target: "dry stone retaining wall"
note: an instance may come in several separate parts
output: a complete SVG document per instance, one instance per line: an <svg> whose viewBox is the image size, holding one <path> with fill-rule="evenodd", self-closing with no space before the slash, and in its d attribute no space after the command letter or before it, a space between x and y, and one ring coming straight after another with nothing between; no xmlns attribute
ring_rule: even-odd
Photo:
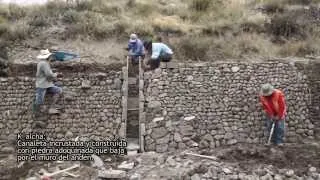
<svg viewBox="0 0 320 180"><path fill-rule="evenodd" d="M77 136L89 136L90 138L119 136L124 136L125 124L122 115L122 96L123 96L121 79L122 75L121 68L102 72L83 72L64 74L64 77L60 83L66 91L65 111L59 115L50 115L43 113L39 119L46 120L48 125L42 131L46 132L49 138L60 139L60 140L74 138ZM13 140L18 132L29 132L34 130L32 126L36 119L32 114L32 104L35 93L35 78L28 76L13 76L15 77L3 78L0 79L0 120L0 138L1 142L6 142L9 135ZM50 95L47 95L45 101L47 106L50 104ZM62 100L58 103L62 106ZM56 69L59 73L59 68Z"/></svg>
<svg viewBox="0 0 320 180"><path fill-rule="evenodd" d="M145 140L145 147L147 151L152 151L163 152L195 146L215 148L224 145L230 145L241 142L252 143L258 143L266 140L266 135L264 128L263 114L259 102L258 95L261 84L266 83L272 83L276 88L283 89L287 88L286 95L288 107L288 115L286 121L286 141L291 142L300 141L304 139L314 139L315 132L314 132L316 120L311 117L309 111L312 104L308 77L306 73L298 68L295 63L291 63L271 61L262 63L232 63L228 62L216 63L179 64L169 63L167 68L159 69L152 73L145 73L145 92L145 98L147 102L145 111L146 115L145 121L146 125Z"/></svg>
<svg viewBox="0 0 320 180"><path fill-rule="evenodd" d="M244 142L249 143L257 143L265 141L264 125L261 108L258 99L258 93L261 84L269 82L281 89L287 88L286 96L288 105L288 115L286 121L286 141L291 142L312 139L319 137L319 101L319 73L317 74L319 63L302 65L298 63L291 63L273 61L262 63L233 63L229 62L215 63L179 64L169 63L166 68L159 69L154 72L145 72L143 81L139 81L139 108L140 134L144 137L140 142L144 144L144 150L162 152L194 146L209 147L213 148L218 146ZM69 99L66 103L65 112L60 115L50 115L46 114L41 118L48 121L47 128L41 129L51 138L64 140L81 135L88 135L92 138L99 137L109 137L115 135L126 136L128 86L127 81L127 71L122 64L109 68L103 66L99 69L82 65L71 66L65 64L60 67L54 67L59 72L64 72L65 76L61 83L67 90ZM15 140L15 134L21 131L28 132L33 130L32 124L35 120L32 114L32 103L35 91L34 83L35 64L28 66L12 66L11 76L0 78L0 144L2 149L10 139ZM50 96L46 96L46 102L50 102Z"/></svg>

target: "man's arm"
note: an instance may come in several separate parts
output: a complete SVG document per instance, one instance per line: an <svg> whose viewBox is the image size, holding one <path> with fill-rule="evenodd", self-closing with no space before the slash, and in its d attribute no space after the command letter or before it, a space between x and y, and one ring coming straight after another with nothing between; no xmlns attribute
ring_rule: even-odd
<svg viewBox="0 0 320 180"><path fill-rule="evenodd" d="M53 73L48 63L44 63L42 67L43 67L43 71L47 77L52 78L56 78L57 77L57 73Z"/></svg>
<svg viewBox="0 0 320 180"><path fill-rule="evenodd" d="M260 97L260 102L263 109L263 110L268 117L270 118L274 118L273 115L273 113L271 109L265 100L261 95Z"/></svg>
<svg viewBox="0 0 320 180"><path fill-rule="evenodd" d="M283 93L282 92L279 96L278 102L279 104L279 119L283 119L285 118L286 108L285 97Z"/></svg>

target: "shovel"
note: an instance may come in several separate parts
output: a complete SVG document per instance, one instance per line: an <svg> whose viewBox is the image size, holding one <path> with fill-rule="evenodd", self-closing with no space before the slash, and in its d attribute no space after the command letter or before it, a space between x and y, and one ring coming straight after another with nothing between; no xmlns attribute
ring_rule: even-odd
<svg viewBox="0 0 320 180"><path fill-rule="evenodd" d="M275 123L276 122L272 122L272 125L270 133L268 140L267 145L270 145L271 139L274 131Z"/></svg>

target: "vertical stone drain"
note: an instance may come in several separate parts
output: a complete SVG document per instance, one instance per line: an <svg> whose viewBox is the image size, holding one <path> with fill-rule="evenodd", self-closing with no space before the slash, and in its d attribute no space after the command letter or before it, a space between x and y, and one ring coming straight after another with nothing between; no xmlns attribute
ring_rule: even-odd
<svg viewBox="0 0 320 180"><path fill-rule="evenodd" d="M316 61L312 62L309 62L307 70L305 73L307 73L309 77L310 97L311 101L310 108L310 118L313 122L312 121L314 128L314 137L318 139L320 139L320 92L320 70L319 72L320 67L320 63Z"/></svg>
<svg viewBox="0 0 320 180"><path fill-rule="evenodd" d="M145 126L145 117L144 106L144 102L145 102L143 90L144 90L144 78L143 74L144 74L142 67L142 61L139 61L139 137L140 151L143 152L144 152L144 144Z"/></svg>
<svg viewBox="0 0 320 180"><path fill-rule="evenodd" d="M139 146L139 83L138 85L139 79L139 66L137 65L132 65L132 63L127 60L127 65L128 75L127 77L128 81L127 108L127 119L126 136L128 143L127 151L134 151L136 152L139 151L140 147Z"/></svg>

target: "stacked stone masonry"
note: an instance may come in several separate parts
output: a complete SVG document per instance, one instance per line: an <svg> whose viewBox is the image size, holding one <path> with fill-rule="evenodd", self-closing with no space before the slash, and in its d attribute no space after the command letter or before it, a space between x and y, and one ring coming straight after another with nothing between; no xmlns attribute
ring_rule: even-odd
<svg viewBox="0 0 320 180"><path fill-rule="evenodd" d="M262 143L266 141L267 134L265 130L263 115L258 97L261 84L266 83L272 83L275 87L283 90L286 89L286 97L288 108L288 114L286 120L286 142L293 142L315 138L315 131L320 121L316 114L312 116L309 111L315 108L317 102L319 106L319 88L312 97L310 89L310 80L308 76L309 71L305 71L297 66L296 63L271 61L262 63L235 63L225 62L209 64L209 63L186 64L182 63L176 64L172 63L168 64L164 67L153 72L145 73L145 91L146 107L145 111L146 115L146 120L145 145L146 151L152 151L163 152L195 146L215 148L224 145L230 145L238 143ZM318 98L317 101L311 99Z"/></svg>
<svg viewBox="0 0 320 180"><path fill-rule="evenodd" d="M140 133L144 138L139 140L144 146L145 151L152 151L163 152L195 146L211 148L239 143L260 143L266 140L263 116L258 97L260 85L268 82L273 84L276 88L287 89L286 96L288 107L288 115L286 119L286 142L294 142L319 138L320 130L319 108L320 100L319 90L320 84L319 63L296 63L281 61L272 61L261 63L243 63L229 62L177 64L171 63L153 72L144 72L143 80L139 81L139 101L139 109ZM58 72L64 71L65 76L60 83L66 91L68 98L65 102L65 111L59 115L52 115L44 114L43 119L47 120L47 127L41 130L47 133L49 138L62 140L87 135L91 138L100 137L125 136L126 130L127 114L128 95L128 81L126 68L118 65L111 69L105 68L89 71L89 67L77 65L76 67L70 66L63 70L60 66L56 68ZM32 125L35 120L32 114L32 104L35 93L34 65L26 67L14 66L17 68L11 70L15 75L0 78L0 144L2 148L9 139L15 139L16 133L33 131ZM50 101L50 94L45 99L47 106ZM23 74L18 72L29 72Z"/></svg>
<svg viewBox="0 0 320 180"><path fill-rule="evenodd" d="M42 119L47 121L47 127L41 130L46 133L49 139L57 139L61 140L74 138L78 136L87 136L93 138L105 137L110 138L114 136L123 135L125 130L125 124L122 118L122 96L121 69L119 70L113 70L105 72L92 72L88 73L84 72L66 74L60 83L65 91L66 98L64 112L59 115L49 115L46 113L42 113ZM34 131L32 125L36 120L32 112L32 106L35 96L35 78L28 76L14 76L16 77L0 78L0 120L0 136L1 142L6 142L11 135L13 140L17 132L27 132ZM45 105L49 106L50 102L50 95L46 95ZM59 101L59 105L63 107L62 101Z"/></svg>

